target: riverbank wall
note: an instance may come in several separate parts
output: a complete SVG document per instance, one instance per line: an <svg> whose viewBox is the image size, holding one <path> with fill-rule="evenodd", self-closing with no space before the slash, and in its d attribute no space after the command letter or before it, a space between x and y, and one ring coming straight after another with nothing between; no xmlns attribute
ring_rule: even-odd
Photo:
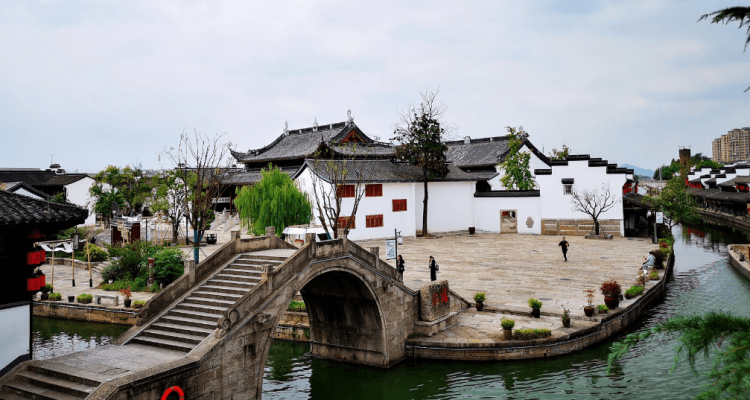
<svg viewBox="0 0 750 400"><path fill-rule="evenodd" d="M563 355L579 351L621 332L646 313L651 305L662 297L665 291L667 282L674 268L675 258L673 254L668 259L664 274L658 282L626 308L613 310L608 314L596 316L601 321L596 325L586 329L578 330L569 334L545 339L484 342L477 343L471 342L457 343L451 342L439 343L423 341L420 337L407 340L407 354L413 358L482 361L515 360L525 359L544 358ZM497 313L512 314L503 310L496 310Z"/></svg>
<svg viewBox="0 0 750 400"><path fill-rule="evenodd" d="M750 257L749 253L750 249L750 245L744 244L731 244L733 245L728 245L730 262L735 269L736 269L746 277L750 280Z"/></svg>
<svg viewBox="0 0 750 400"><path fill-rule="evenodd" d="M745 231L750 233L750 220L745 217L740 217L728 214L706 210L697 210L702 219L707 222L727 226Z"/></svg>

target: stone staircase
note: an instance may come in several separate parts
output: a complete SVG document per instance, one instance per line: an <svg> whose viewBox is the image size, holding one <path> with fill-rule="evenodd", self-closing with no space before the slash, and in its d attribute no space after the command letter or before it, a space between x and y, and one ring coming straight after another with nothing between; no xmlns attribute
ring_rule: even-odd
<svg viewBox="0 0 750 400"><path fill-rule="evenodd" d="M68 366L61 368L53 364L48 366L35 365L24 371L18 372L13 381L6 383L0 393L0 400L38 399L73 400L86 398L93 390L107 379L87 371Z"/></svg>
<svg viewBox="0 0 750 400"><path fill-rule="evenodd" d="M168 311L127 343L155 346L178 351L189 352L213 332L217 327L218 321L229 307L261 281L262 265L280 265L287 257L255 255L247 253L240 255L204 283L196 288L181 302Z"/></svg>

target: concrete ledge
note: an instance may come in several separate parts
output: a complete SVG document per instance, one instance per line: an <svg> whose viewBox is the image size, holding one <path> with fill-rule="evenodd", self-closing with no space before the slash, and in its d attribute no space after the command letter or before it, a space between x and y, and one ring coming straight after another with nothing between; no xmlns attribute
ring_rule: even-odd
<svg viewBox="0 0 750 400"><path fill-rule="evenodd" d="M418 334L424 335L429 337L450 327L456 325L456 312L451 312L444 317L439 318L434 321L419 321L415 322L415 333Z"/></svg>
<svg viewBox="0 0 750 400"><path fill-rule="evenodd" d="M76 303L72 303L48 301L35 301L33 307L33 315L36 316L75 320L118 324L123 325L134 325L137 317L137 310L130 311L117 307L98 305L84 305Z"/></svg>
<svg viewBox="0 0 750 400"><path fill-rule="evenodd" d="M750 262L748 256L748 245L740 245L734 244L732 245L728 245L730 262L733 266L736 269L746 277L750 280ZM744 261L740 261L739 255L741 252L744 256Z"/></svg>

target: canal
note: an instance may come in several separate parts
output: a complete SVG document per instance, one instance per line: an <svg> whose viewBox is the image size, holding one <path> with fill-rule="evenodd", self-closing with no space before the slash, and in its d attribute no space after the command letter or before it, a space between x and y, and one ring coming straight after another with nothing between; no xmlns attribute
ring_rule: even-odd
<svg viewBox="0 0 750 400"><path fill-rule="evenodd" d="M315 359L307 356L308 345L277 341L272 346L265 369L264 399L446 399L465 398L530 399L620 399L638 398L679 399L694 398L702 386L709 382L703 375L695 376L685 364L669 374L676 344L662 336L631 350L616 366L609 376L605 371L609 345L625 334L577 353L549 359L513 362L458 362L419 360L408 360L389 370L381 370ZM670 316L698 314L711 310L723 310L750 317L750 282L730 266L727 256L726 243L748 243L748 237L740 232L708 225L689 228L674 227L676 264L666 295L628 333L652 326ZM124 327L35 318L34 358L44 359L108 343L124 331ZM709 370L711 361L700 359L698 369Z"/></svg>

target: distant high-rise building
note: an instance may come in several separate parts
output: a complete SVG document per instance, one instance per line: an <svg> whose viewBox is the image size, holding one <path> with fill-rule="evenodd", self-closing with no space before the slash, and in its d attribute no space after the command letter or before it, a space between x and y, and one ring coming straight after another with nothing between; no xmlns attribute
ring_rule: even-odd
<svg viewBox="0 0 750 400"><path fill-rule="evenodd" d="M724 135L712 141L712 157L715 162L726 164L734 163L742 161L750 161L750 126L738 129L733 129Z"/></svg>

